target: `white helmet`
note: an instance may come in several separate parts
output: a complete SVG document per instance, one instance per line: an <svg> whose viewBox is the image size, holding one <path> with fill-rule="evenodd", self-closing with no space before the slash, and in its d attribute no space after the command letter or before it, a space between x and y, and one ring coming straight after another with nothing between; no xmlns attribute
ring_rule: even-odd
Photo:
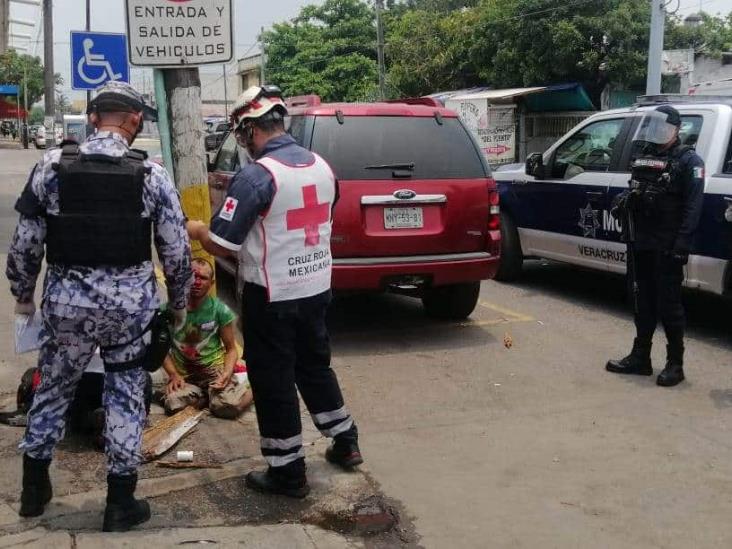
<svg viewBox="0 0 732 549"><path fill-rule="evenodd" d="M234 130L240 126L245 120L259 118L273 111L278 112L281 117L285 116L287 112L279 87L271 85L265 86L252 86L242 93L236 101L229 116Z"/></svg>

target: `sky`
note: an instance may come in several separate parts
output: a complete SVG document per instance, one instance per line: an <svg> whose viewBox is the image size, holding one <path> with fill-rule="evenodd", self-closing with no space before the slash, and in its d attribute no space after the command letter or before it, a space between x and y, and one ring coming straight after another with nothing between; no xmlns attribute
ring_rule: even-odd
<svg viewBox="0 0 732 549"><path fill-rule="evenodd" d="M303 5L322 3L323 0L273 0L258 2L250 0L233 0L235 19L235 55L226 72L231 72L236 67L236 59L257 51L256 39L261 27L268 28L274 23L289 20L297 15ZM85 0L54 0L54 70L61 74L65 81L64 92L72 99L84 98L84 93L70 90L70 55L69 34L71 30L84 30L85 20ZM124 0L91 0L91 29L102 32L125 32ZM42 31L40 8L11 2L11 17L36 22L35 28L14 25L10 31L32 35L28 53L43 56ZM732 0L667 0L667 10L683 17L702 10L712 14L726 14L732 12ZM145 92L152 89L152 70L131 68L131 82ZM201 72L222 73L221 65L201 66ZM13 42L19 45L28 43L26 39L18 39Z"/></svg>
<svg viewBox="0 0 732 549"><path fill-rule="evenodd" d="M257 51L256 40L261 28L268 28L274 23L288 20L296 16L304 5L322 3L322 0L273 0L258 2L250 0L233 0L234 4L235 25L234 29L235 55L229 66L233 69L236 65L236 59ZM85 0L54 0L54 70L64 78L64 93L72 99L80 99L84 97L84 92L72 91L70 87L71 76L70 59L70 30L85 30ZM91 0L91 31L125 33L125 21L124 0ZM11 18L25 19L36 23L35 28L14 25L10 31L32 35L28 53L43 57L43 38L40 8L11 2ZM137 69L133 67L131 71L131 78L133 85L150 90L152 86L152 69ZM222 73L221 64L200 67L201 72ZM13 42L19 45L27 44L27 39L18 39Z"/></svg>

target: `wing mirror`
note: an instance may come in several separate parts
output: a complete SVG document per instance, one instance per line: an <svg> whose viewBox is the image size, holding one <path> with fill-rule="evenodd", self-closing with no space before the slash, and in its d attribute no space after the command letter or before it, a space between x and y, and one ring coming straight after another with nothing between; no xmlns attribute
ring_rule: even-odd
<svg viewBox="0 0 732 549"><path fill-rule="evenodd" d="M543 162L543 157L542 153L535 152L530 154L527 158L526 161L525 171L527 175L532 176L538 179L543 179L545 176L545 168Z"/></svg>

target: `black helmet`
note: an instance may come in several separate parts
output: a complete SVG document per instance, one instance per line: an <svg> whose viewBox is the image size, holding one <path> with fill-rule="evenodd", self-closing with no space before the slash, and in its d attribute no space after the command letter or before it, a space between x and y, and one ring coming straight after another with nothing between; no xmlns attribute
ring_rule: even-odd
<svg viewBox="0 0 732 549"><path fill-rule="evenodd" d="M90 102L87 107L87 115L96 112L142 112L144 120L157 121L157 110L151 107L146 104L142 95L133 88L130 84L119 81L110 81L100 88L94 98Z"/></svg>

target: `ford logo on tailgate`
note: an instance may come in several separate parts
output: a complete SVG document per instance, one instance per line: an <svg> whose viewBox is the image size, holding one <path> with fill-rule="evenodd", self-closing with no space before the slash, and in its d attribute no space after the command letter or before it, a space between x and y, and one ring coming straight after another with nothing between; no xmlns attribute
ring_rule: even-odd
<svg viewBox="0 0 732 549"><path fill-rule="evenodd" d="M393 195L396 199L405 200L413 199L416 195L415 191L407 189L402 189L394 192Z"/></svg>

